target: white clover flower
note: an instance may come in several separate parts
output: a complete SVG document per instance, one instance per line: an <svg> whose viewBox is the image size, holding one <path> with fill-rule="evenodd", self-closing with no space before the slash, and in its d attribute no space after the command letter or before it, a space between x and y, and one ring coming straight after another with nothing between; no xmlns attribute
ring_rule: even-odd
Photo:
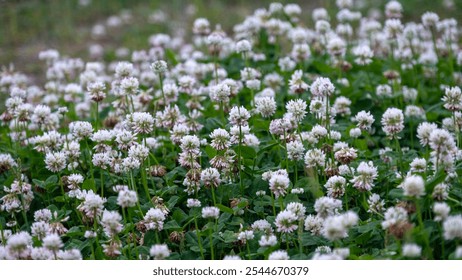
<svg viewBox="0 0 462 280"><path fill-rule="evenodd" d="M128 62L119 62L116 67L115 70L116 77L121 78L125 77L132 76L134 72L133 64Z"/></svg>
<svg viewBox="0 0 462 280"><path fill-rule="evenodd" d="M286 210L287 210L295 214L298 220L303 220L305 217L306 207L302 204L298 202L291 202L286 206Z"/></svg>
<svg viewBox="0 0 462 280"><path fill-rule="evenodd" d="M417 138L419 138L420 144L424 147L428 145L429 143L430 134L435 130L437 129L437 125L433 123L423 122L419 124L419 125L417 128Z"/></svg>
<svg viewBox="0 0 462 280"><path fill-rule="evenodd" d="M155 230L160 231L163 229L164 221L166 217L164 213L161 209L157 208L150 208L146 215L145 215L143 220L145 225L148 230L152 229Z"/></svg>
<svg viewBox="0 0 462 280"><path fill-rule="evenodd" d="M1 153L0 156L0 173L1 173L12 168L17 166L17 164L14 160L12 156L9 154Z"/></svg>
<svg viewBox="0 0 462 280"><path fill-rule="evenodd" d="M58 259L61 260L82 260L82 256L81 252L77 249L70 249L68 250L60 250L57 255Z"/></svg>
<svg viewBox="0 0 462 280"><path fill-rule="evenodd" d="M315 8L312 12L312 19L316 22L322 20L329 20L329 16L327 10L324 8Z"/></svg>
<svg viewBox="0 0 462 280"><path fill-rule="evenodd" d="M92 100L96 102L99 102L103 100L106 96L106 91L105 93L106 88L105 84L103 82L99 81L95 81L88 84L87 89L88 93L89 93Z"/></svg>
<svg viewBox="0 0 462 280"><path fill-rule="evenodd" d="M125 208L134 207L138 201L138 196L136 192L126 189L128 190L122 190L120 191L118 196L117 197L117 205L118 205L123 208Z"/></svg>
<svg viewBox="0 0 462 280"><path fill-rule="evenodd" d="M93 219L101 215L103 211L104 205L105 201L106 203L106 198L102 198L97 194L96 194L91 190L83 193L83 198L82 196L83 202L76 208L79 210L84 213L87 217Z"/></svg>
<svg viewBox="0 0 462 280"><path fill-rule="evenodd" d="M150 255L156 260L161 260L166 258L170 256L170 252L167 245L165 244L156 244L151 247L149 253L150 251Z"/></svg>
<svg viewBox="0 0 462 280"><path fill-rule="evenodd" d="M52 233L43 238L43 247L44 247L51 251L55 252L59 251L60 248L64 246L61 239L59 235L55 233Z"/></svg>
<svg viewBox="0 0 462 280"><path fill-rule="evenodd" d="M259 246L262 247L272 247L277 245L277 237L273 234L269 235L262 235L259 241Z"/></svg>
<svg viewBox="0 0 462 280"><path fill-rule="evenodd" d="M384 207L385 203L384 200L382 200L378 194L371 194L368 199L367 201L370 209L366 210L370 213L381 213L384 211Z"/></svg>
<svg viewBox="0 0 462 280"><path fill-rule="evenodd" d="M337 114L341 115L342 116L347 116L351 114L350 105L352 104L351 100L343 96L339 96L335 101L333 106Z"/></svg>
<svg viewBox="0 0 462 280"><path fill-rule="evenodd" d="M118 212L114 211L110 211L104 210L102 217L101 222L100 222L104 229L105 234L109 237L111 238L115 236L122 231L123 227L124 226L120 223L122 219L121 215Z"/></svg>
<svg viewBox="0 0 462 280"><path fill-rule="evenodd" d="M187 201L187 207L190 208L197 207L201 207L201 202L197 199L188 198Z"/></svg>
<svg viewBox="0 0 462 280"><path fill-rule="evenodd" d="M304 226L305 230L309 231L314 235L320 235L322 232L324 221L324 219L316 215L317 216L312 215L308 215L305 220L304 222Z"/></svg>
<svg viewBox="0 0 462 280"><path fill-rule="evenodd" d="M337 214L342 208L342 201L340 200L324 196L319 198L315 200L314 208L319 217L323 218Z"/></svg>
<svg viewBox="0 0 462 280"><path fill-rule="evenodd" d="M368 45L359 45L353 49L353 54L356 56L355 61L356 64L364 66L365 65L369 65L372 61L374 54L373 52Z"/></svg>
<svg viewBox="0 0 462 280"><path fill-rule="evenodd" d="M263 220L258 220L254 222L251 226L252 229L262 231L267 231L272 232L271 224L267 221L262 219Z"/></svg>
<svg viewBox="0 0 462 280"><path fill-rule="evenodd" d="M342 197L344 195L346 183L346 179L343 177L335 175L329 178L324 186L327 190L327 194L329 197L336 198Z"/></svg>
<svg viewBox="0 0 462 280"><path fill-rule="evenodd" d="M34 220L37 222L42 221L48 223L50 222L52 218L52 214L50 210L45 208L46 209L43 209L35 211L34 216Z"/></svg>
<svg viewBox="0 0 462 280"><path fill-rule="evenodd" d="M298 228L297 221L297 217L293 212L288 210L285 210L281 212L276 216L275 224L277 228L277 232L290 233L294 231Z"/></svg>
<svg viewBox="0 0 462 280"><path fill-rule="evenodd" d="M416 173L424 173L427 167L427 161L423 158L415 158L410 164L410 171Z"/></svg>
<svg viewBox="0 0 462 280"><path fill-rule="evenodd" d="M403 31L403 26L400 20L398 19L387 19L385 22L385 32L387 36L387 37L392 39L398 37Z"/></svg>
<svg viewBox="0 0 462 280"><path fill-rule="evenodd" d="M322 232L323 236L330 240L336 240L348 237L348 229L357 224L359 219L356 213L349 211L349 212L339 215L330 216L325 219L323 226Z"/></svg>
<svg viewBox="0 0 462 280"><path fill-rule="evenodd" d="M290 258L287 252L283 250L278 250L273 252L268 256L268 260L289 260Z"/></svg>
<svg viewBox="0 0 462 280"><path fill-rule="evenodd" d="M306 152L304 159L305 165L308 168L315 167L320 166L318 167L323 167L325 164L326 156L324 152L322 150L318 149L311 149Z"/></svg>
<svg viewBox="0 0 462 280"><path fill-rule="evenodd" d="M210 96L211 100L218 103L223 102L228 102L231 94L231 90L230 86L224 83L220 83L210 88Z"/></svg>
<svg viewBox="0 0 462 280"><path fill-rule="evenodd" d="M333 37L329 39L326 48L327 46L328 53L332 56L338 57L342 57L345 55L346 49L346 44L344 40L339 37Z"/></svg>
<svg viewBox="0 0 462 280"><path fill-rule="evenodd" d="M93 132L93 128L91 124L91 123L83 121L77 121L69 124L69 129L72 135L78 140L80 140L91 136Z"/></svg>
<svg viewBox="0 0 462 280"><path fill-rule="evenodd" d="M381 225L383 229L387 229L391 226L395 225L402 222L407 222L408 216L407 212L404 208L400 207L391 207L386 210L386 211L384 215L384 220Z"/></svg>
<svg viewBox="0 0 462 280"><path fill-rule="evenodd" d="M432 208L434 215L435 213L434 220L438 222L440 221L444 221L449 215L451 209L450 208L447 203L443 202L435 202Z"/></svg>
<svg viewBox="0 0 462 280"><path fill-rule="evenodd" d="M436 13L432 12L426 12L421 16L423 26L428 27L426 28L436 27L436 26L439 21L439 17Z"/></svg>
<svg viewBox="0 0 462 280"><path fill-rule="evenodd" d="M162 60L157 60L151 64L151 70L155 73L160 74L164 73L168 70L168 66L166 62Z"/></svg>
<svg viewBox="0 0 462 280"><path fill-rule="evenodd" d="M229 116L229 120L232 125L245 126L248 124L248 120L250 117L250 113L242 106L239 107L235 106L230 110Z"/></svg>
<svg viewBox="0 0 462 280"><path fill-rule="evenodd" d="M443 224L444 238L447 240L457 239L456 238L462 239L462 215L454 215L456 216L451 216L447 217Z"/></svg>
<svg viewBox="0 0 462 280"><path fill-rule="evenodd" d="M220 181L220 176L219 171L215 168L208 168L201 171L201 175L200 176L201 180L205 186L216 187L220 184L221 180Z"/></svg>
<svg viewBox="0 0 462 280"><path fill-rule="evenodd" d="M211 145L214 149L219 150L225 150L229 148L231 144L230 139L230 135L226 130L219 128L217 129L216 129L209 135L212 140Z"/></svg>
<svg viewBox="0 0 462 280"><path fill-rule="evenodd" d="M311 92L314 97L322 98L331 96L334 93L335 89L334 85L331 82L329 78L318 77L315 81L314 81L310 87Z"/></svg>
<svg viewBox="0 0 462 280"><path fill-rule="evenodd" d="M390 1L386 4L385 9L385 13L388 19L389 18L401 18L403 9L401 3L400 3L397 1Z"/></svg>
<svg viewBox="0 0 462 280"><path fill-rule="evenodd" d="M203 207L201 212L202 214L202 218L206 219L210 218L211 219L218 219L219 215L219 211L220 212L218 208L213 206L211 207Z"/></svg>
<svg viewBox="0 0 462 280"><path fill-rule="evenodd" d="M30 254L30 252L32 244L32 238L27 232L21 231L21 232L11 235L7 240L6 245L6 249L8 253L9 256L13 259L23 259L27 258Z"/></svg>
<svg viewBox="0 0 462 280"><path fill-rule="evenodd" d="M127 116L127 120L128 120L131 127L135 133L138 133L147 134L153 131L154 123L154 119L150 113L144 112L135 112Z"/></svg>
<svg viewBox="0 0 462 280"><path fill-rule="evenodd" d="M262 117L267 118L272 116L276 112L277 106L274 98L272 97L257 97L259 98L255 98L255 107L257 112L261 114Z"/></svg>
<svg viewBox="0 0 462 280"><path fill-rule="evenodd" d="M124 77L120 83L120 92L118 92L118 95L124 96L128 96L135 95L139 92L139 82L137 78L133 77Z"/></svg>
<svg viewBox="0 0 462 280"><path fill-rule="evenodd" d="M193 24L193 33L197 35L206 35L210 33L210 24L208 20L204 18L196 18Z"/></svg>
<svg viewBox="0 0 462 280"><path fill-rule="evenodd" d="M460 88L456 86L454 87L446 87L445 90L445 94L442 99L443 102L445 102L444 107L449 110L452 111L458 111L462 110L462 92Z"/></svg>
<svg viewBox="0 0 462 280"><path fill-rule="evenodd" d="M66 168L67 162L67 157L65 153L63 152L51 152L46 154L45 159L46 168L51 171L54 172L59 172Z"/></svg>
<svg viewBox="0 0 462 280"><path fill-rule="evenodd" d="M41 247L33 247L35 248L31 248L31 251L30 256L32 260L50 260L54 259L53 253L49 250L47 248Z"/></svg>
<svg viewBox="0 0 462 280"><path fill-rule="evenodd" d="M425 193L425 183L422 177L418 175L411 175L413 176L406 177L403 183L402 182L402 187L404 191L404 195L417 198L423 196Z"/></svg>
<svg viewBox="0 0 462 280"><path fill-rule="evenodd" d="M246 231L242 231L238 234L237 239L244 242L245 243L249 240L255 239L254 238L255 236L253 231L251 230L244 230Z"/></svg>
<svg viewBox="0 0 462 280"><path fill-rule="evenodd" d="M31 235L35 237L40 240L41 240L45 237L51 232L50 225L49 223L42 221L37 221L39 222L34 222L31 227Z"/></svg>
<svg viewBox="0 0 462 280"><path fill-rule="evenodd" d="M225 260L241 260L241 257L237 255L227 255L222 259Z"/></svg>
<svg viewBox="0 0 462 280"><path fill-rule="evenodd" d="M377 167L374 167L372 162L361 162L356 170L356 172L359 174L350 181L354 184L352 185L359 190L364 191L370 191L374 185L374 181L377 177L378 175L377 171Z"/></svg>
<svg viewBox="0 0 462 280"><path fill-rule="evenodd" d="M441 129L434 129L430 134L429 139L429 144L431 149L440 153L444 151L445 152L454 152L456 149L456 145L453 137L447 130Z"/></svg>
<svg viewBox="0 0 462 280"><path fill-rule="evenodd" d="M402 110L395 108L388 108L382 116L382 120L381 121L383 130L389 138L394 138L398 136L396 135L404 129L404 116Z"/></svg>
<svg viewBox="0 0 462 280"><path fill-rule="evenodd" d="M134 145L129 148L128 153L128 157L130 157L136 159L140 161L144 161L149 155L149 149L143 145L137 144L139 145Z"/></svg>
<svg viewBox="0 0 462 280"><path fill-rule="evenodd" d="M458 259L462 259L462 246L457 246L455 251L454 253L454 257Z"/></svg>
<svg viewBox="0 0 462 280"><path fill-rule="evenodd" d="M402 248L402 255L405 257L413 258L417 258L421 256L422 248L416 244L412 243L407 243L409 244L404 244Z"/></svg>
<svg viewBox="0 0 462 280"><path fill-rule="evenodd" d="M281 70L281 71L286 72L292 71L295 67L296 66L296 62L294 61L289 57L283 57L278 59L278 65Z"/></svg>
<svg viewBox="0 0 462 280"><path fill-rule="evenodd" d="M236 52L239 53L247 53L251 51L252 49L251 43L247 40L243 39L245 40L241 40L236 43Z"/></svg>
<svg viewBox="0 0 462 280"><path fill-rule="evenodd" d="M305 101L300 99L295 99L297 100L290 100L286 105L287 112L290 113L294 121L299 123L303 120L306 115L306 111L307 105Z"/></svg>
<svg viewBox="0 0 462 280"><path fill-rule="evenodd" d="M305 92L308 88L309 86L302 80L303 76L303 71L301 70L296 70L292 75L290 81L289 79L289 84L290 92L293 93L301 93Z"/></svg>
<svg viewBox="0 0 462 280"><path fill-rule="evenodd" d="M288 175L276 174L272 174L270 179L269 182L270 189L273 193L276 198L280 196L284 196L286 193L289 186L290 182Z"/></svg>
<svg viewBox="0 0 462 280"><path fill-rule="evenodd" d="M326 34L331 30L331 26L329 22L325 19L318 19L320 20L316 20L315 24L315 28L316 32L322 34Z"/></svg>
<svg viewBox="0 0 462 280"><path fill-rule="evenodd" d="M358 128L359 128L362 130L369 130L374 122L375 121L374 117L369 113L371 112L361 111L359 112L358 112L354 119L357 123Z"/></svg>
<svg viewBox="0 0 462 280"><path fill-rule="evenodd" d="M304 158L304 152L305 150L303 144L299 141L292 141L287 143L287 151L288 159L296 161L300 160Z"/></svg>

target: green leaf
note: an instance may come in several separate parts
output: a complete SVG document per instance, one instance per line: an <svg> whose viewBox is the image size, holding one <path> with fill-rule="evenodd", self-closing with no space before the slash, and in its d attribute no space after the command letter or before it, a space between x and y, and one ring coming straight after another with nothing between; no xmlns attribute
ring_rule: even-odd
<svg viewBox="0 0 462 280"><path fill-rule="evenodd" d="M172 196L166 204L169 209L173 209L173 208L176 204L178 202L179 198L178 196Z"/></svg>
<svg viewBox="0 0 462 280"><path fill-rule="evenodd" d="M53 199L57 202L63 203L64 201L65 203L65 197L63 196L58 196Z"/></svg>
<svg viewBox="0 0 462 280"><path fill-rule="evenodd" d="M176 58L175 54L171 49L167 48L165 50L165 54L168 60L174 65L178 64L178 62Z"/></svg>
<svg viewBox="0 0 462 280"><path fill-rule="evenodd" d="M221 204L217 204L216 206L219 210L220 208L220 211L231 214L234 214L234 211L230 208Z"/></svg>
<svg viewBox="0 0 462 280"><path fill-rule="evenodd" d="M155 232L152 230L150 230L146 232L144 236L144 245L149 247L155 244L156 244Z"/></svg>
<svg viewBox="0 0 462 280"><path fill-rule="evenodd" d="M208 145L205 147L205 151L207 155L209 158L210 159L211 159L216 156L217 152L214 148L209 145Z"/></svg>
<svg viewBox="0 0 462 280"><path fill-rule="evenodd" d="M241 146L241 154L244 159L253 159L255 158L257 154L254 148L246 146ZM238 146L237 149L236 147L237 151L238 151Z"/></svg>
<svg viewBox="0 0 462 280"><path fill-rule="evenodd" d="M225 243L232 243L236 241L237 239L235 232L228 230L227 230L223 233L222 237Z"/></svg>
<svg viewBox="0 0 462 280"><path fill-rule="evenodd" d="M94 190L96 188L95 181L90 178L84 181L82 185L82 189L87 190Z"/></svg>
<svg viewBox="0 0 462 280"><path fill-rule="evenodd" d="M399 188L395 188L395 189L390 190L388 194L389 198L396 199L400 199L404 198L404 194L403 189Z"/></svg>
<svg viewBox="0 0 462 280"><path fill-rule="evenodd" d="M56 175L52 175L48 177L45 182L45 185L52 185L57 183L58 181L58 177Z"/></svg>
<svg viewBox="0 0 462 280"><path fill-rule="evenodd" d="M36 179L32 179L33 183L41 188L45 188L45 183L42 181Z"/></svg>
<svg viewBox="0 0 462 280"><path fill-rule="evenodd" d="M443 182L447 176L447 175L443 170L439 170L431 181L427 183L425 187L426 191L426 193L432 193L435 186L438 184Z"/></svg>
<svg viewBox="0 0 462 280"><path fill-rule="evenodd" d="M174 220L172 220L168 222L164 224L164 225L163 229L165 230L169 229L170 230L179 230L183 228Z"/></svg>
<svg viewBox="0 0 462 280"><path fill-rule="evenodd" d="M305 233L302 234L302 245L305 246L321 246L326 245L328 244L327 240L321 237L313 235L310 233L305 232Z"/></svg>

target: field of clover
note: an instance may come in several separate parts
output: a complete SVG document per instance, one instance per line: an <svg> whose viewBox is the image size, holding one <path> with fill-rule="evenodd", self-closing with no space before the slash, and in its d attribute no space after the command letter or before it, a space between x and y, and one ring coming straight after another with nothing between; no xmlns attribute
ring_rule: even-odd
<svg viewBox="0 0 462 280"><path fill-rule="evenodd" d="M426 11L416 23L402 17L402 5L396 1L387 2L382 18L361 14L349 0L338 0L333 14L322 8L306 11L296 4L275 3L256 10L226 34L220 26L198 17L183 37L156 33L149 39L150 49L131 51L128 61L95 61L69 57L52 49L37 54L43 62L43 82L37 83L12 68L4 68L0 75L0 89L5 105L0 120L0 259L420 259L462 259L462 153L460 149L462 121L462 56L460 28L454 18L445 19Z"/></svg>

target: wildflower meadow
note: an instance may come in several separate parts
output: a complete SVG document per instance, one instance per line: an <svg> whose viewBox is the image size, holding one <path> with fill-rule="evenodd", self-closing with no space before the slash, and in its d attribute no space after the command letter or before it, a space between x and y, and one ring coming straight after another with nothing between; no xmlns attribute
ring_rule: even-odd
<svg viewBox="0 0 462 280"><path fill-rule="evenodd" d="M428 11L413 19L403 16L403 5L397 1L389 1L375 13L362 12L353 0L337 0L335 7L304 10L297 4L268 3L228 30L204 17L196 18L184 32L152 34L145 49L127 49L124 58L101 56L101 48L93 47L88 57L72 57L55 49L44 49L35 54L40 60L38 79L33 79L5 64L0 74L1 114L0 121L0 259L66 260L70 259L123 260L156 259L184 260L427 259L462 259L462 160L461 141L462 119L462 54L460 30L457 20ZM104 32L94 27L93 34Z"/></svg>

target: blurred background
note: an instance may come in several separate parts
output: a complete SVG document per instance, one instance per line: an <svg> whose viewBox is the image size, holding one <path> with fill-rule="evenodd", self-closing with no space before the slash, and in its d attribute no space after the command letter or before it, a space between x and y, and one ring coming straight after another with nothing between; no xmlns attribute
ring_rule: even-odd
<svg viewBox="0 0 462 280"><path fill-rule="evenodd" d="M263 7L267 8L272 1L242 0L225 1L209 0L194 0L190 1L174 0L163 1L157 0L0 0L0 67L7 67L12 64L16 69L32 76L44 76L42 63L38 63L38 53L49 48L57 49L61 54L73 57L89 58L91 52L102 52L103 59L108 60L123 57L128 51L148 48L150 36L156 33L180 34L188 38L193 21L198 17L205 17L214 25L219 23L226 32L231 33L233 25L241 21L257 8ZM462 0L402 0L404 11L404 21L412 20L420 21L420 15L429 10L439 13L440 18L454 17L457 21L461 19L462 11ZM335 20L335 0L326 0L286 1L280 0L280 4L297 3L302 7L302 22L309 27L313 26L310 16L313 9L317 7L325 7ZM387 0L355 0L363 14L382 12Z"/></svg>

